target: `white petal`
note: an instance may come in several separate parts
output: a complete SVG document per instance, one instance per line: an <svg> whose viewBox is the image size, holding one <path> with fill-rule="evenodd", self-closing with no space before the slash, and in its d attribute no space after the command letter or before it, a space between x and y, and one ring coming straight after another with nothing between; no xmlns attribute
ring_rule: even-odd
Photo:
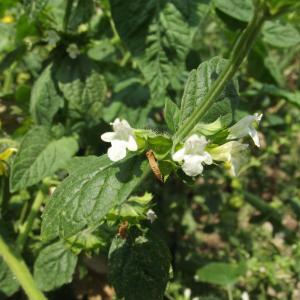
<svg viewBox="0 0 300 300"><path fill-rule="evenodd" d="M256 119L256 122L259 124L263 116L263 114L261 114L255 113L254 115Z"/></svg>
<svg viewBox="0 0 300 300"><path fill-rule="evenodd" d="M208 165L211 165L213 162L211 155L207 152L205 151L202 156L203 162Z"/></svg>
<svg viewBox="0 0 300 300"><path fill-rule="evenodd" d="M114 139L115 135L115 132L107 132L101 135L101 139L106 142L110 142Z"/></svg>
<svg viewBox="0 0 300 300"><path fill-rule="evenodd" d="M184 145L185 151L185 153L190 154L197 154L201 155L203 152L208 142L204 136L199 136L195 134L191 135L186 141Z"/></svg>
<svg viewBox="0 0 300 300"><path fill-rule="evenodd" d="M185 152L185 150L186 149L182 148L176 152L172 155L172 158L173 160L178 162L183 160Z"/></svg>
<svg viewBox="0 0 300 300"><path fill-rule="evenodd" d="M185 173L186 175L191 176L196 176L202 173L203 172L203 168L202 161L201 157L196 155L189 155L184 157L184 164L182 165L182 169Z"/></svg>
<svg viewBox="0 0 300 300"><path fill-rule="evenodd" d="M128 120L123 119L121 122L123 126L127 128L131 128L131 127L127 121Z"/></svg>
<svg viewBox="0 0 300 300"><path fill-rule="evenodd" d="M238 139L243 137L247 135L248 133L249 128L253 122L254 121L256 120L256 116L252 115L250 115L243 117L243 118L231 127L229 129L229 134L227 138L228 139Z"/></svg>
<svg viewBox="0 0 300 300"><path fill-rule="evenodd" d="M113 125L118 125L120 123L120 119L118 118L117 118L113 121L115 122L111 122L110 125L115 126Z"/></svg>
<svg viewBox="0 0 300 300"><path fill-rule="evenodd" d="M127 149L131 151L137 151L138 147L138 146L134 137L134 136L130 135L129 138L129 139L127 143Z"/></svg>
<svg viewBox="0 0 300 300"><path fill-rule="evenodd" d="M260 147L260 143L258 134L256 130L257 129L255 129L252 127L250 127L249 130L249 134L253 140L254 142L257 147Z"/></svg>
<svg viewBox="0 0 300 300"><path fill-rule="evenodd" d="M113 161L117 161L121 160L126 157L126 144L125 144L122 142L117 141L113 141L112 144L113 145L109 148L107 153L110 160Z"/></svg>

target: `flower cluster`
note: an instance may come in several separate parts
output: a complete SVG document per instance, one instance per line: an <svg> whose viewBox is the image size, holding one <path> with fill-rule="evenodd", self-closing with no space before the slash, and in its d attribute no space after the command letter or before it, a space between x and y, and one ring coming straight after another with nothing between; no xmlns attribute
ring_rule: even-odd
<svg viewBox="0 0 300 300"><path fill-rule="evenodd" d="M243 118L231 127L225 130L226 134L224 142L217 145L211 142L203 135L195 133L188 137L186 141L177 148L175 152L171 154L172 160L180 165L184 173L189 176L196 176L202 173L205 165L211 165L214 161L219 162L223 162L229 169L231 174L236 177L245 161L244 151L248 148L248 144L244 144L239 140L246 136L250 136L257 147L261 147L258 134L255 128L261 120L262 114L257 114L247 116ZM139 131L133 129L126 120L117 119L111 124L113 128L113 132L109 132L102 134L101 139L106 142L110 142L111 146L108 150L108 157L113 161L118 161L126 157L127 151L138 151L138 146L136 133Z"/></svg>

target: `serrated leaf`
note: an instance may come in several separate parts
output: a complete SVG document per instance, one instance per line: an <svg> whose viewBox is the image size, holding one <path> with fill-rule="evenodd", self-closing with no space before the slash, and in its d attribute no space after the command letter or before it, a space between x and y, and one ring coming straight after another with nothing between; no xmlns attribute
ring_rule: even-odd
<svg viewBox="0 0 300 300"><path fill-rule="evenodd" d="M197 107L201 106L204 98L210 89L213 83L218 77L227 64L227 60L217 57L211 59L200 64L197 70L192 70L187 81L181 103L180 114L179 127L183 124L186 119L190 116ZM234 116L234 110L238 100L238 85L237 80L233 79L227 83L222 93L218 97L214 103L203 117L200 123L211 123L215 121L219 118L224 126L232 123Z"/></svg>
<svg viewBox="0 0 300 300"><path fill-rule="evenodd" d="M106 246L106 240L100 236L96 235L91 232L90 228L86 229L88 230L84 230L66 240L66 241L71 248L74 253L78 254L83 250L89 250L87 251L98 249Z"/></svg>
<svg viewBox="0 0 300 300"><path fill-rule="evenodd" d="M177 129L180 117L180 110L176 104L171 100L168 97L165 103L165 105L164 114L167 125L172 132L175 132Z"/></svg>
<svg viewBox="0 0 300 300"><path fill-rule="evenodd" d="M12 192L28 187L37 183L45 177L53 175L58 169L65 167L69 159L78 151L78 145L75 139L71 137L66 137L56 140L52 138L50 131L47 127L38 126L31 129L25 136L16 155L12 165L10 177L10 188Z"/></svg>
<svg viewBox="0 0 300 300"><path fill-rule="evenodd" d="M26 45L25 44L21 44L21 45L17 47L13 50L7 54L1 59L0 66L0 73L1 73L8 68L16 61L18 60L26 53L27 49Z"/></svg>
<svg viewBox="0 0 300 300"><path fill-rule="evenodd" d="M14 294L19 288L19 284L15 277L9 269L1 257L0 258L0 299L2 294L3 294L8 297Z"/></svg>
<svg viewBox="0 0 300 300"><path fill-rule="evenodd" d="M59 108L63 106L63 98L59 94L56 87L55 83L52 77L52 63L46 67L34 84L31 94L30 111L34 121L38 124L45 125L51 125L53 118L59 109Z"/></svg>
<svg viewBox="0 0 300 300"><path fill-rule="evenodd" d="M77 30L79 25L81 24L88 23L94 12L94 0L75 0L70 10L67 22L67 29L71 31L75 31Z"/></svg>
<svg viewBox="0 0 300 300"><path fill-rule="evenodd" d="M238 281L239 277L244 275L246 271L246 267L244 263L237 264L221 263L209 263L196 272L196 279L200 281L223 286L228 286L232 285Z"/></svg>
<svg viewBox="0 0 300 300"><path fill-rule="evenodd" d="M144 236L133 237L131 236L126 240L116 237L112 242L109 253L109 273L110 279L116 291L118 297L133 300L151 300L155 299L158 300L163 299L164 293L169 277L170 259L170 255L166 245L161 239L147 232Z"/></svg>
<svg viewBox="0 0 300 300"><path fill-rule="evenodd" d="M114 86L114 92L112 98L112 103L108 106L104 108L103 113L103 118L107 123L112 122L117 118L123 118L127 120L130 124L133 124L137 127L145 127L147 123L148 116L153 106L149 102L150 93L147 87L143 86L138 82L136 78L132 78L120 82Z"/></svg>
<svg viewBox="0 0 300 300"><path fill-rule="evenodd" d="M112 13L113 18L120 36L131 52L136 60L150 88L153 103L158 106L162 106L164 102L167 88L170 84L174 89L178 85L180 85L179 81L185 67L185 58L192 41L192 31L189 25L196 21L194 19L198 6L202 6L204 1L190 1L183 4L181 1L151 0L146 3L141 0L138 1L134 0L125 1L119 0L110 0Z"/></svg>
<svg viewBox="0 0 300 300"><path fill-rule="evenodd" d="M103 104L106 98L107 87L104 78L100 73L97 65L92 60L85 56L80 56L75 60L65 56L64 60L58 65L56 65L55 77L58 83L59 88L68 102L71 117L85 120L89 125L98 124L101 117Z"/></svg>
<svg viewBox="0 0 300 300"><path fill-rule="evenodd" d="M146 212L149 208L149 203L152 199L152 194L146 192L144 196L132 196L126 201L119 206L118 206L110 211L108 215L108 219L114 221L122 219L125 220L129 221L129 219L131 224L135 220L141 220L146 218Z"/></svg>
<svg viewBox="0 0 300 300"><path fill-rule="evenodd" d="M262 31L263 36L263 40L267 43L273 46L281 48L288 48L297 45L300 41L300 34L296 28L290 24L282 24L278 21L267 21L264 25Z"/></svg>
<svg viewBox="0 0 300 300"><path fill-rule="evenodd" d="M42 238L45 240L51 240L58 236L65 238L77 233L89 225L99 224L109 211L117 205L123 203L148 171L148 165L144 157L129 157L123 161L116 163L110 162L104 163L107 159L106 155L99 158L97 162L90 158L86 160L80 159L83 165L79 165L76 172L73 168L73 173L67 178L62 183L56 190L47 204L43 216L42 229Z"/></svg>
<svg viewBox="0 0 300 300"><path fill-rule="evenodd" d="M63 242L60 241L45 247L42 249L37 258L34 264L34 279L40 289L44 291L50 291L55 289L63 285L72 281L73 274L77 263L77 256L64 246Z"/></svg>
<svg viewBox="0 0 300 300"><path fill-rule="evenodd" d="M213 2L216 7L217 8L224 13L240 21L242 21L246 22L250 21L253 15L254 11L254 6L252 0L214 0Z"/></svg>
<svg viewBox="0 0 300 300"><path fill-rule="evenodd" d="M94 11L94 0L75 0L71 1L59 0L37 0L28 8L33 18L38 17L45 27L49 29L54 29L58 31L66 31L77 32L78 28L80 24L88 23Z"/></svg>

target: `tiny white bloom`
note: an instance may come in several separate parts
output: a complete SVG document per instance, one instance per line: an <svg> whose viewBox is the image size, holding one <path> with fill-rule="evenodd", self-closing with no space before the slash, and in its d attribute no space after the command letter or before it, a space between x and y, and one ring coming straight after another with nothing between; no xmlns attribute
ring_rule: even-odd
<svg viewBox="0 0 300 300"><path fill-rule="evenodd" d="M257 147L260 147L260 143L257 131L256 130L253 126L256 122L258 125L261 120L263 115L261 114L255 113L254 115L250 115L246 116L239 121L231 127L229 129L229 134L227 138L228 139L237 139L247 136L245 135L250 135L254 142Z"/></svg>
<svg viewBox="0 0 300 300"><path fill-rule="evenodd" d="M244 300L250 300L249 294L245 291L242 293L241 299Z"/></svg>
<svg viewBox="0 0 300 300"><path fill-rule="evenodd" d="M245 161L245 156L242 152L246 150L249 146L247 144L243 144L237 141L231 141L212 149L210 149L210 153L213 159L219 161L223 161L229 164L230 168L230 171L233 176L239 175L239 171L242 165Z"/></svg>
<svg viewBox="0 0 300 300"><path fill-rule="evenodd" d="M192 292L191 293L191 289L187 288L184 290L184 299L189 300L190 300Z"/></svg>
<svg viewBox="0 0 300 300"><path fill-rule="evenodd" d="M67 50L66 50L69 55L70 58L75 59L80 55L80 51L77 45L73 43L72 43L68 46Z"/></svg>
<svg viewBox="0 0 300 300"><path fill-rule="evenodd" d="M148 220L152 223L156 220L154 219L157 219L157 215L155 213L152 209L149 209L146 214Z"/></svg>
<svg viewBox="0 0 300 300"><path fill-rule="evenodd" d="M138 148L133 129L130 127L129 123L125 120L121 120L118 118L111 124L114 131L112 132L107 132L101 135L101 139L106 142L110 142L111 146L108 150L108 156L110 160L114 161L118 161L123 159L126 155L126 150L132 151L136 151Z"/></svg>
<svg viewBox="0 0 300 300"><path fill-rule="evenodd" d="M188 138L185 142L183 147L172 155L173 160L179 162L183 161L182 170L189 176L195 176L201 174L203 171L203 163L208 165L212 164L212 160L211 156L208 152L204 151L206 146L208 143L205 137L194 134Z"/></svg>

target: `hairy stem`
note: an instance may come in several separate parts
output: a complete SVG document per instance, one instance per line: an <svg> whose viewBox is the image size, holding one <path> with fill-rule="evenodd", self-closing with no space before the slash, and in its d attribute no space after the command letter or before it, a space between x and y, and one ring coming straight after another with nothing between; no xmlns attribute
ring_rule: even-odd
<svg viewBox="0 0 300 300"><path fill-rule="evenodd" d="M47 300L43 293L38 289L30 272L24 261L21 256L15 254L9 245L3 240L2 236L0 236L0 256L3 257L4 262L8 265L9 268L15 276L30 300Z"/></svg>
<svg viewBox="0 0 300 300"><path fill-rule="evenodd" d="M29 233L30 233L33 223L42 204L44 199L44 195L42 191L38 191L31 208L31 210L25 222L20 226L20 230L19 235L16 242L17 247L20 252L21 253L26 242Z"/></svg>
<svg viewBox="0 0 300 300"><path fill-rule="evenodd" d="M260 0L256 8L253 18L241 35L234 46L229 58L228 64L219 76L210 89L204 98L201 104L182 125L177 132L174 137L175 144L183 140L191 131L201 119L224 89L227 82L232 79L232 78L237 71L243 61L248 54L266 18L266 9L263 0Z"/></svg>

